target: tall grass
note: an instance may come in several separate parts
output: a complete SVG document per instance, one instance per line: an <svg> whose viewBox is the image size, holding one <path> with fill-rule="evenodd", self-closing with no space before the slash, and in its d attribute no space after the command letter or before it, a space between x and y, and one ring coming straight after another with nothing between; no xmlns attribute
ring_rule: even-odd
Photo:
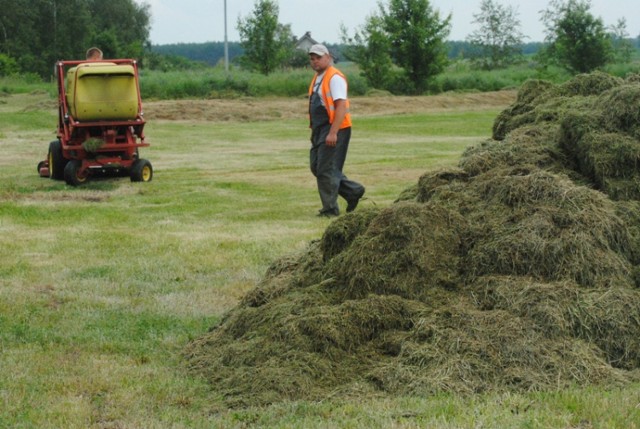
<svg viewBox="0 0 640 429"><path fill-rule="evenodd" d="M206 70L161 72L144 70L141 77L141 89L143 96L147 99L213 98L232 98L240 96L248 96L257 97L270 95L279 96L302 96L305 92L305 81L309 80L308 74L300 71L293 71L286 73L275 73L268 76L263 76L244 71L236 70L228 74L219 68L211 68Z"/></svg>
<svg viewBox="0 0 640 429"><path fill-rule="evenodd" d="M267 96L288 97L296 97L305 95L312 75L312 70L293 70L276 72L266 76L248 72L233 68L228 74L220 67L181 72L163 72L144 70L141 80L143 97L159 99L200 98L230 98L246 96L259 97ZM435 77L429 89L429 94L436 94L444 92L482 92L516 88L529 79L543 79L558 84L571 78L570 74L564 70L556 67L539 68L536 63L525 63L513 66L507 69L487 71L473 69L469 64L463 61L456 61L445 72ZM365 95L376 89L369 86L354 63L342 63L337 66L348 76L351 94L355 96ZM606 71L614 75L623 77L632 73L640 73L640 62L608 66Z"/></svg>
<svg viewBox="0 0 640 429"><path fill-rule="evenodd" d="M494 70L473 70L467 62L459 61L450 66L446 73L442 73L436 77L432 89L434 93L453 91L477 91L481 92L501 90L511 88L517 88L528 79L544 79L556 83L562 82L571 78L570 74L563 70L556 68L538 69L534 63L528 63L512 66L506 69Z"/></svg>
<svg viewBox="0 0 640 429"><path fill-rule="evenodd" d="M50 82L45 82L37 74L23 74L17 75L0 76L0 95L26 93L39 90L53 93L53 87Z"/></svg>
<svg viewBox="0 0 640 429"><path fill-rule="evenodd" d="M233 68L227 73L221 66L190 71L180 71L164 72L149 70L144 70L141 77L141 90L144 97L158 99L201 98L232 98L244 96L257 97L271 96L284 97L292 97L305 96L313 73L310 69L295 69L271 73L267 76ZM349 70L350 90L353 95L363 95L367 89L364 79L357 73L353 65L347 65L346 69Z"/></svg>
<svg viewBox="0 0 640 429"><path fill-rule="evenodd" d="M176 71L163 71L142 69L140 80L143 99L169 99L204 98L225 99L243 97L301 97L305 95L313 72L309 69L294 69L275 72L267 76L253 73L234 67L227 73L223 67L199 67L192 70ZM482 92L516 88L529 79L543 79L557 84L572 78L565 70L555 67L540 68L536 63L531 62L515 65L507 69L488 71L473 69L468 62L461 60L452 63L445 72L435 77L429 89L429 94L436 94L444 92ZM0 77L0 94L23 93L37 90L46 91L54 95L56 90L53 84L41 81L36 75ZM351 96L360 96L376 90L370 87L354 63L338 63L339 68L348 76ZM640 61L636 60L627 64L613 64L607 67L606 71L614 75L623 77L633 73L640 73Z"/></svg>
<svg viewBox="0 0 640 429"><path fill-rule="evenodd" d="M260 97L265 96L296 97L305 95L313 72L309 70L295 70L276 72L266 76L235 69L228 73L219 67L189 71L161 72L145 70L141 78L141 89L144 97L156 99L201 98L231 98L245 96ZM437 77L431 89L432 94L450 91L492 91L516 87L526 80L540 75L536 70L525 68L511 69L500 72L478 72L465 68L453 67L448 71ZM361 75L357 66L351 63L338 64L338 66L348 77L350 94L354 96L365 95L373 90Z"/></svg>

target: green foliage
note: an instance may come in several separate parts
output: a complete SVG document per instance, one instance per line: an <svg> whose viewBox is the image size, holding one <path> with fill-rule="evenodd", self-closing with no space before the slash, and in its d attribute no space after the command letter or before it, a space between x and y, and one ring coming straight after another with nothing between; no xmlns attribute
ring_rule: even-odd
<svg viewBox="0 0 640 429"><path fill-rule="evenodd" d="M185 43L154 45L145 53L145 57L150 53L160 55L183 57L193 61L205 63L214 66L221 64L224 59L224 42L205 42L201 43ZM353 49L358 47L353 38L349 36L347 28L342 25L341 34L342 42L337 44L325 43L329 49L340 61L353 58ZM445 42L449 60L469 58L474 49L473 45L468 41L450 41ZM285 62L285 66L292 67L301 67L308 66L308 56L303 50L295 50L293 57ZM237 58L243 54L244 50L239 42L228 42L229 59L231 63L238 63ZM526 55L538 53L543 42L531 42L521 44L522 53ZM637 49L633 41L628 41L634 51ZM347 58L346 52L351 53Z"/></svg>
<svg viewBox="0 0 640 429"><path fill-rule="evenodd" d="M290 25L283 25L278 22L279 7L274 0L257 0L254 6L253 15L238 19L237 28L240 34L241 44L245 52L240 58L241 64L250 70L257 71L265 75L270 74L292 57L294 46L294 38L291 31Z"/></svg>
<svg viewBox="0 0 640 429"><path fill-rule="evenodd" d="M249 96L266 97L304 97L311 77L309 69L292 69L274 72L267 76L232 66L228 74L221 65L214 68L176 56L165 56L152 53L145 58L145 67L141 69L140 80L143 99L218 98L236 98ZM459 60L452 63L433 80L428 94L447 92L482 92L516 88L528 79L541 79L556 83L562 83L570 78L571 74L564 69L556 66L538 67L537 63L524 63L493 71L477 70L468 60ZM55 97L56 91L53 85L33 73L0 77L0 92L13 94L37 91L45 91ZM348 78L350 96L360 96L375 93L378 88L371 86L359 67L354 63L340 62L339 67ZM640 60L629 63L609 64L604 70L615 76L624 78L634 74L640 75ZM402 74L395 69L394 80L390 81L388 87L401 94L403 90Z"/></svg>
<svg viewBox="0 0 640 429"><path fill-rule="evenodd" d="M547 63L554 63L566 68L573 73L584 73L599 69L612 60L612 48L610 35L606 31L602 19L594 17L590 11L591 5L590 0L551 0L549 8L544 11L542 19L546 28L548 46L540 58Z"/></svg>
<svg viewBox="0 0 640 429"><path fill-rule="evenodd" d="M445 40L450 31L450 15L441 20L438 11L433 10L428 0L391 0L387 10L381 7L381 15L385 32L390 36L394 63L402 68L412 87L407 88L410 93L420 94L427 90L431 80L444 69L447 61Z"/></svg>
<svg viewBox="0 0 640 429"><path fill-rule="evenodd" d="M5 76L14 74L18 72L19 70L17 63L15 59L5 54L0 53L0 76Z"/></svg>
<svg viewBox="0 0 640 429"><path fill-rule="evenodd" d="M504 6L491 0L482 0L480 7L480 12L474 15L473 23L480 26L467 37L475 49L476 56L475 58L481 69L490 69L503 68L517 61L521 51L521 47L524 36L520 30L520 23L516 12L512 6Z"/></svg>
<svg viewBox="0 0 640 429"><path fill-rule="evenodd" d="M217 98L235 98L247 96L255 96L260 97L269 96L292 97L300 97L306 94L311 76L307 70L297 70L285 72L274 72L266 76L233 67L228 74L220 67L196 70L190 70L163 72L152 70L145 70L141 77L141 91L144 99ZM355 95L364 93L358 91L357 78L353 84L350 80L350 93Z"/></svg>
<svg viewBox="0 0 640 429"><path fill-rule="evenodd" d="M301 49L293 49L285 60L283 64L285 67L296 68L298 69L306 67L309 65L309 57L308 53Z"/></svg>
<svg viewBox="0 0 640 429"><path fill-rule="evenodd" d="M203 43L184 43L160 45L151 45L151 52L161 55L174 56L181 56L189 59L193 61L203 62L213 66L218 65L219 62L224 60L224 54L225 46L224 42L207 42ZM239 57L244 52L239 42L228 42L228 50L230 62L234 62L234 58Z"/></svg>
<svg viewBox="0 0 640 429"><path fill-rule="evenodd" d="M607 65L605 69L606 72L614 76L623 77L630 77L633 75L640 76L640 63L636 61L637 62L625 63L616 63Z"/></svg>
<svg viewBox="0 0 640 429"><path fill-rule="evenodd" d="M13 74L6 76L0 76L0 94L40 93L49 93L53 97L57 95L57 91L50 82L43 82L39 75L32 73L21 74ZM0 98L0 105L5 101Z"/></svg>
<svg viewBox="0 0 640 429"><path fill-rule="evenodd" d="M142 56L143 46L147 45L150 25L150 7L148 3L140 3L130 0L111 0L107 2L100 0L90 0L90 9L92 16L93 25L89 45L99 45L101 33L113 33L108 37L113 37L115 45L106 44L102 49L110 57L138 58Z"/></svg>
<svg viewBox="0 0 640 429"><path fill-rule="evenodd" d="M381 17L375 16L371 16L360 31L355 34L353 39L349 40L345 28L342 29L343 39L348 44L345 50L345 54L348 59L357 63L361 69L363 76L369 84L375 88L384 89L389 89L392 80L393 64L389 54L391 42L382 29Z"/></svg>
<svg viewBox="0 0 640 429"><path fill-rule="evenodd" d="M36 73L43 77L50 77L55 61L62 59L84 59L86 49L92 46L99 46L105 54L105 58L124 57L138 58L142 56L143 48L148 42L150 19L149 5L145 3L139 4L133 0L0 0L0 8L3 12L0 17L0 51L15 59L21 71Z"/></svg>
<svg viewBox="0 0 640 429"><path fill-rule="evenodd" d="M627 31L626 22L626 18L620 18L616 24L611 29L612 46L613 46L615 62L620 63L626 63L631 61L635 49Z"/></svg>
<svg viewBox="0 0 640 429"><path fill-rule="evenodd" d="M168 54L160 54L154 51L150 51L145 54L143 61L144 66L148 69L162 71L162 72L184 70L197 70L209 67L204 63L189 59L183 56Z"/></svg>
<svg viewBox="0 0 640 429"><path fill-rule="evenodd" d="M428 0L390 0L387 7L380 3L379 15L373 14L368 18L364 27L357 32L353 39L348 39L343 33L343 41L351 45L347 50L347 57L359 64L368 83L376 88L404 94L422 94L428 89L435 76L443 70L447 62L447 46L445 40L449 33L451 15L441 20L438 12L433 10Z"/></svg>
<svg viewBox="0 0 640 429"><path fill-rule="evenodd" d="M176 69L165 73L157 70L143 70L141 76L142 99L217 98L234 98L248 96L302 97L306 94L311 76L310 71L301 69L275 72L267 76L232 67L228 74L221 66L214 68L191 68L182 70ZM515 65L505 69L490 71L477 71L468 62L458 61L449 66L445 71L434 78L429 92L433 94L444 92L481 92L515 88L529 79L542 79L557 83L564 82L572 76L563 69L551 66L539 69L533 64L525 64ZM364 76L358 66L352 63L339 63L340 68L348 78L350 96L365 95L375 90ZM617 76L623 77L640 72L640 62L635 64L612 66L606 70ZM395 85L401 85L401 80L395 80ZM398 93L403 90L399 86Z"/></svg>

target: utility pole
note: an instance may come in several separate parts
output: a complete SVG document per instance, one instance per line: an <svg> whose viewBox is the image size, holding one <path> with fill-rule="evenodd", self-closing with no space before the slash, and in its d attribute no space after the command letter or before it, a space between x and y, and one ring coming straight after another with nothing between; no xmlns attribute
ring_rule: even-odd
<svg viewBox="0 0 640 429"><path fill-rule="evenodd" d="M59 56L57 42L57 9L56 0L52 0L53 12L53 25L54 29L53 31L54 53L57 59Z"/></svg>
<svg viewBox="0 0 640 429"><path fill-rule="evenodd" d="M225 66L225 72L227 72L228 74L229 68L229 58L228 47L227 26L227 0L224 0L224 44Z"/></svg>

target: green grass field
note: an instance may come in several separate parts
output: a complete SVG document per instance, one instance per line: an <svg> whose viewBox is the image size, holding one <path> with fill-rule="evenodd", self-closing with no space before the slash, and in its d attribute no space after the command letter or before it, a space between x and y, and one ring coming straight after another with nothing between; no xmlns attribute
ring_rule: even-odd
<svg viewBox="0 0 640 429"><path fill-rule="evenodd" d="M156 168L152 183L131 183L128 178L99 179L77 188L37 176L36 167L54 136L55 104L42 92L0 97L0 395L0 428L203 428L226 427L339 428L640 428L640 389L635 386L606 391L593 388L544 393L422 397L333 399L320 402L283 403L260 409L228 410L205 382L188 374L181 354L186 342L203 334L258 282L272 260L305 248L308 242L320 237L330 220L315 217L319 204L316 187L308 168L308 132L305 119L261 122L150 121L145 131L152 146L141 153ZM466 108L391 116L356 117L346 173L368 187L363 205L388 206L426 170L455 164L462 150L489 137L493 119L500 110Z"/></svg>

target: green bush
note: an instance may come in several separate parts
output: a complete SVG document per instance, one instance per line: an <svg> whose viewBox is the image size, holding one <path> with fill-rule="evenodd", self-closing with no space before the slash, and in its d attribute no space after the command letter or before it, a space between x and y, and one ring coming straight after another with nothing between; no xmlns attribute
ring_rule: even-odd
<svg viewBox="0 0 640 429"><path fill-rule="evenodd" d="M5 54L0 53L0 76L5 76L14 74L18 72L19 68L17 63L15 59Z"/></svg>

